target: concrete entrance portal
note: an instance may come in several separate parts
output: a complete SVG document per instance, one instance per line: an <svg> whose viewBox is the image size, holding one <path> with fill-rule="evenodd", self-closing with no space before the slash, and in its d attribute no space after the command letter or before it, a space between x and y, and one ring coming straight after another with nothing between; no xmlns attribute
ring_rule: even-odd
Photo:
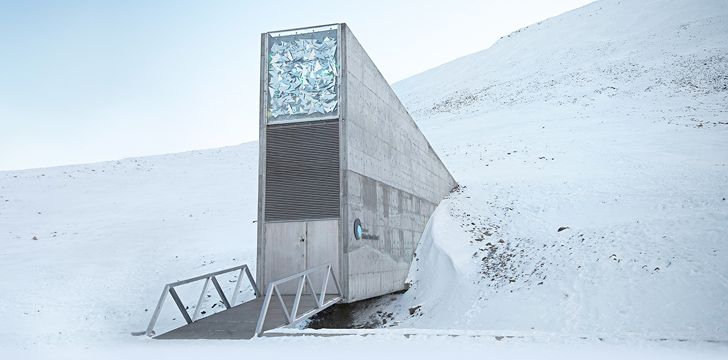
<svg viewBox="0 0 728 360"><path fill-rule="evenodd" d="M331 264L341 284L344 302L351 302L403 290L414 252L427 222L439 203L457 184L416 124L347 25L343 23L263 33L261 39L261 62L259 140L260 148L259 171L257 281L262 287L282 277L321 264ZM285 286L284 293L292 293L293 289Z"/></svg>

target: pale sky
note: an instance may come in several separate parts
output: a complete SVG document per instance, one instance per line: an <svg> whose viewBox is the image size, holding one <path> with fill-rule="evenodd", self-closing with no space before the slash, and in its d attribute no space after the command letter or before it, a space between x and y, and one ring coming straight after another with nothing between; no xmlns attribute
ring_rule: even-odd
<svg viewBox="0 0 728 360"><path fill-rule="evenodd" d="M346 22L388 81L392 83L452 60L489 47L500 37L525 26L587 4L590 0L467 1L463 0L419 1L370 0L366 1L263 1L31 1L0 0L0 170L32 168L81 163L233 145L257 139L260 34L264 32L320 24Z"/></svg>

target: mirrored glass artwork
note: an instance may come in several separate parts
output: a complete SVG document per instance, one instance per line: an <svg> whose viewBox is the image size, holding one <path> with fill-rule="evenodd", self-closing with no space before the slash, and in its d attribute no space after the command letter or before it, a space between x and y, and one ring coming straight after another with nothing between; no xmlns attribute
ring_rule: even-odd
<svg viewBox="0 0 728 360"><path fill-rule="evenodd" d="M268 60L269 121L323 116L336 112L338 103L337 90L337 78L338 72L336 60L336 43L335 32L328 32L326 36L314 36L306 37L302 35L278 38L271 38L272 44L269 49Z"/></svg>

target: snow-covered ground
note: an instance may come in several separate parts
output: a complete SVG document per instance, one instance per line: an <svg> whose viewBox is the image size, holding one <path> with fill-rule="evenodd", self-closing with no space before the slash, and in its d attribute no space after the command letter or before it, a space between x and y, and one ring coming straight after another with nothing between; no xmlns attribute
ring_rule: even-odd
<svg viewBox="0 0 728 360"><path fill-rule="evenodd" d="M724 357L728 355L728 35L728 1L626 1L604 0L509 34L490 48L398 83L394 87L462 187L438 208L418 249L410 291L361 315L366 318L392 313L385 327L368 336L257 339L247 342L157 342L128 335L145 327L163 283L255 260L257 144L103 163L0 173L0 269L2 276L0 348L12 355L27 351L42 357L159 357L176 353L198 358L217 351L226 355L338 355L359 358L386 351L424 357L456 352L465 356L565 358L665 358ZM171 310L162 315L161 327L182 323Z"/></svg>
<svg viewBox="0 0 728 360"><path fill-rule="evenodd" d="M0 173L0 270L3 274L0 317L6 325L0 327L0 346L39 347L113 341L130 337L130 332L144 329L164 284L169 282L244 263L255 264L257 201L257 144L250 143L235 147L82 165ZM168 302L160 324L162 329L183 321ZM194 294L185 293L188 302L195 304Z"/></svg>
<svg viewBox="0 0 728 360"><path fill-rule="evenodd" d="M485 51L451 62L395 85L398 92L464 189L442 205L434 220L432 241L423 241L416 288L405 295L394 319L404 327L448 327L534 330L594 336L628 335L647 338L728 339L728 82L728 3L724 1L601 1L513 33ZM457 259L449 273L437 265L443 256ZM421 304L420 316L410 317L408 309L414 303Z"/></svg>
<svg viewBox="0 0 728 360"><path fill-rule="evenodd" d="M50 359L76 360L81 359L197 359L220 358L269 359L279 358L294 359L337 359L368 360L373 358L428 359L456 358L461 359L506 359L572 360L583 359L658 359L662 360L683 359L725 359L726 348L713 344L677 343L648 343L628 340L616 342L593 340L577 340L555 336L530 336L525 338L484 336L419 335L406 337L396 332L376 335L361 335L326 337L290 337L262 338L246 341L157 341L145 339L136 343L118 343L110 345L97 345L84 348L70 347L62 349L34 349L30 351L3 350L4 358L14 359L31 356Z"/></svg>

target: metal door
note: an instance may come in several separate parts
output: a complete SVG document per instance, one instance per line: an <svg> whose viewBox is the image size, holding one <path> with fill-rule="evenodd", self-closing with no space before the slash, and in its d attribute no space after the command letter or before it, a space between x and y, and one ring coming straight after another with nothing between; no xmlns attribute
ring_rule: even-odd
<svg viewBox="0 0 728 360"><path fill-rule="evenodd" d="M265 275L266 282L272 282L320 265L333 265L334 272L338 277L339 229L339 220L318 220L305 222L275 222L266 224ZM280 288L286 294L295 294L297 284L292 282ZM311 277L313 285L319 289L322 285L321 274L314 273ZM333 282L329 282L331 293L335 292L333 286Z"/></svg>
<svg viewBox="0 0 728 360"><path fill-rule="evenodd" d="M306 224L306 266L308 269L322 265L332 265L335 274L339 280L339 266L338 262L339 246L339 220L322 220L320 221L308 221ZM313 286L319 291L322 285L323 273L313 273L311 278ZM328 282L328 293L336 293L335 288L332 281Z"/></svg>
<svg viewBox="0 0 728 360"><path fill-rule="evenodd" d="M265 271L265 278L266 282L272 282L305 270L306 268L306 222L275 222L266 224ZM296 285L291 283L281 288L285 293L294 294L296 290Z"/></svg>

